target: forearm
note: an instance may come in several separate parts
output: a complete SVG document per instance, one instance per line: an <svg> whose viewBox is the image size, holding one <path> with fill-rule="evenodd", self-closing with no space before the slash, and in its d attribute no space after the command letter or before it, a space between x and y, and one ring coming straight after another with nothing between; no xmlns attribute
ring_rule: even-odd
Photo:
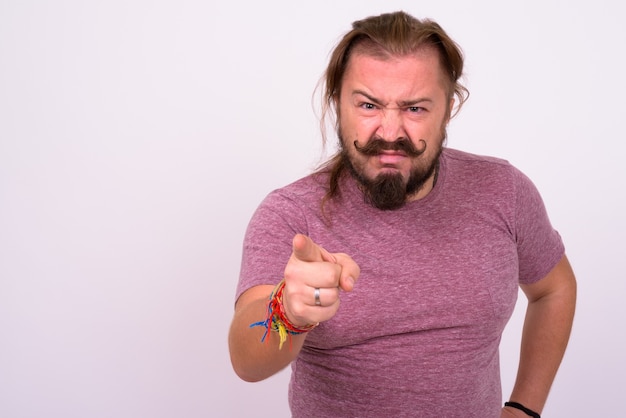
<svg viewBox="0 0 626 418"><path fill-rule="evenodd" d="M240 296L235 307L235 312L229 334L229 348L232 365L239 377L247 381L259 381L271 376L290 364L300 353L308 331L321 322L329 320L336 314L340 304L339 291L351 291L360 273L360 268L348 255L341 253L331 254L304 235L296 234L293 240L293 249L292 254L285 268L284 280L277 286L256 286L249 289ZM261 325L250 329L250 325L267 319L270 294L273 302L273 321L279 328L284 327L294 332L287 335L288 341L280 349L281 341L280 334L269 330L264 342L260 342L267 329Z"/></svg>
<svg viewBox="0 0 626 418"><path fill-rule="evenodd" d="M561 362L569 339L574 314L576 295L576 285L572 275L571 279L557 291L529 300L523 331L519 367L516 382L510 399L516 401L537 412L541 412L547 399L549 391Z"/></svg>
<svg viewBox="0 0 626 418"><path fill-rule="evenodd" d="M264 286L249 290L250 294L241 295L245 300L240 300L237 305L229 333L229 350L233 368L239 377L246 381L260 381L273 375L288 365L296 358L304 342L305 334L290 336L291 342L287 341L279 350L279 337L277 333L269 331L264 342L260 342L266 330L263 326L249 327L253 323L266 319L269 296L272 291L273 286Z"/></svg>

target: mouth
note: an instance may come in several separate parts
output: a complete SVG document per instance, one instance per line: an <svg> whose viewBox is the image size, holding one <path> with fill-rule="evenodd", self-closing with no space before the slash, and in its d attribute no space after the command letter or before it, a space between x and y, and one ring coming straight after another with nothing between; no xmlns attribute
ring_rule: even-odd
<svg viewBox="0 0 626 418"><path fill-rule="evenodd" d="M403 152L395 151L383 151L375 156L381 165L386 166L396 166L406 159L407 155Z"/></svg>

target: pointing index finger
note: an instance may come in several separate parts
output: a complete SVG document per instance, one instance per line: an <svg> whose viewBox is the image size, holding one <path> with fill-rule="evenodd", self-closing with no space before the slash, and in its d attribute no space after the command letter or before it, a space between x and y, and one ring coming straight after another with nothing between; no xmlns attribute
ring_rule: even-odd
<svg viewBox="0 0 626 418"><path fill-rule="evenodd" d="M323 248L315 243L310 237L302 234L296 234L293 239L292 245L293 247L293 253L296 258L302 261L314 262L315 261L324 261L326 262L337 263L336 259L333 255Z"/></svg>

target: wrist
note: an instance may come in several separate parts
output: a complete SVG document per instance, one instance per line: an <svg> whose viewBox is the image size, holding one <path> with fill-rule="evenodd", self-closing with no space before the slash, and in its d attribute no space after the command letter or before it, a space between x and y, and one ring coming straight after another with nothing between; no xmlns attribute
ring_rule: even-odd
<svg viewBox="0 0 626 418"><path fill-rule="evenodd" d="M291 336L305 334L314 328L319 324L312 324L303 326L299 326L292 323L287 316L284 310L283 301L283 292L285 284L284 278L274 289L270 295L267 310L267 315L265 320L256 322L250 325L250 327L261 326L265 327L266 330L260 342L264 342L271 332L275 332L279 334L279 349L282 349L283 343L289 339L291 349Z"/></svg>
<svg viewBox="0 0 626 418"><path fill-rule="evenodd" d="M500 418L527 418L529 417L525 413L520 410L514 408L503 406Z"/></svg>
<svg viewBox="0 0 626 418"><path fill-rule="evenodd" d="M541 418L540 414L528 408L520 403L513 401L507 401L509 402L505 402L504 407L506 408L515 409L515 410L523 412L524 416L529 416L533 418ZM517 414L521 416L523 415Z"/></svg>

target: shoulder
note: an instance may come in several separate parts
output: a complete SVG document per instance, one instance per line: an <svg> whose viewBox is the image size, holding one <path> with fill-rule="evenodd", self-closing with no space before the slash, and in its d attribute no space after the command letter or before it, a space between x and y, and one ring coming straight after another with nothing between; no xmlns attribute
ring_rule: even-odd
<svg viewBox="0 0 626 418"><path fill-rule="evenodd" d="M442 161L448 174L457 181L484 184L486 183L495 185L502 184L511 185L527 181L526 176L518 169L508 161L497 157L481 155L471 153L454 149L446 148L442 154Z"/></svg>
<svg viewBox="0 0 626 418"><path fill-rule="evenodd" d="M446 197L457 202L465 202L477 207L496 207L507 211L513 219L518 209L527 207L527 205L536 206L541 199L537 190L532 180L507 160L495 157L478 155L452 149L445 149L442 155L442 188L445 192Z"/></svg>
<svg viewBox="0 0 626 418"><path fill-rule="evenodd" d="M445 148L441 156L452 165L463 167L464 166L473 166L480 165L486 167L484 168L490 167L497 170L502 169L506 170L513 167L507 160L491 156L480 155L450 148Z"/></svg>
<svg viewBox="0 0 626 418"><path fill-rule="evenodd" d="M325 192L324 183L314 174L308 175L282 187L273 190L267 194L257 207L253 214L248 227L249 231L259 229L266 233L271 230L275 232L281 228L288 228L292 232L306 233L310 220L320 217L321 203Z"/></svg>
<svg viewBox="0 0 626 418"><path fill-rule="evenodd" d="M326 185L319 175L315 174L310 174L293 182L270 192L263 201L261 205L290 205L294 204L308 206L314 203L318 205L326 190Z"/></svg>

